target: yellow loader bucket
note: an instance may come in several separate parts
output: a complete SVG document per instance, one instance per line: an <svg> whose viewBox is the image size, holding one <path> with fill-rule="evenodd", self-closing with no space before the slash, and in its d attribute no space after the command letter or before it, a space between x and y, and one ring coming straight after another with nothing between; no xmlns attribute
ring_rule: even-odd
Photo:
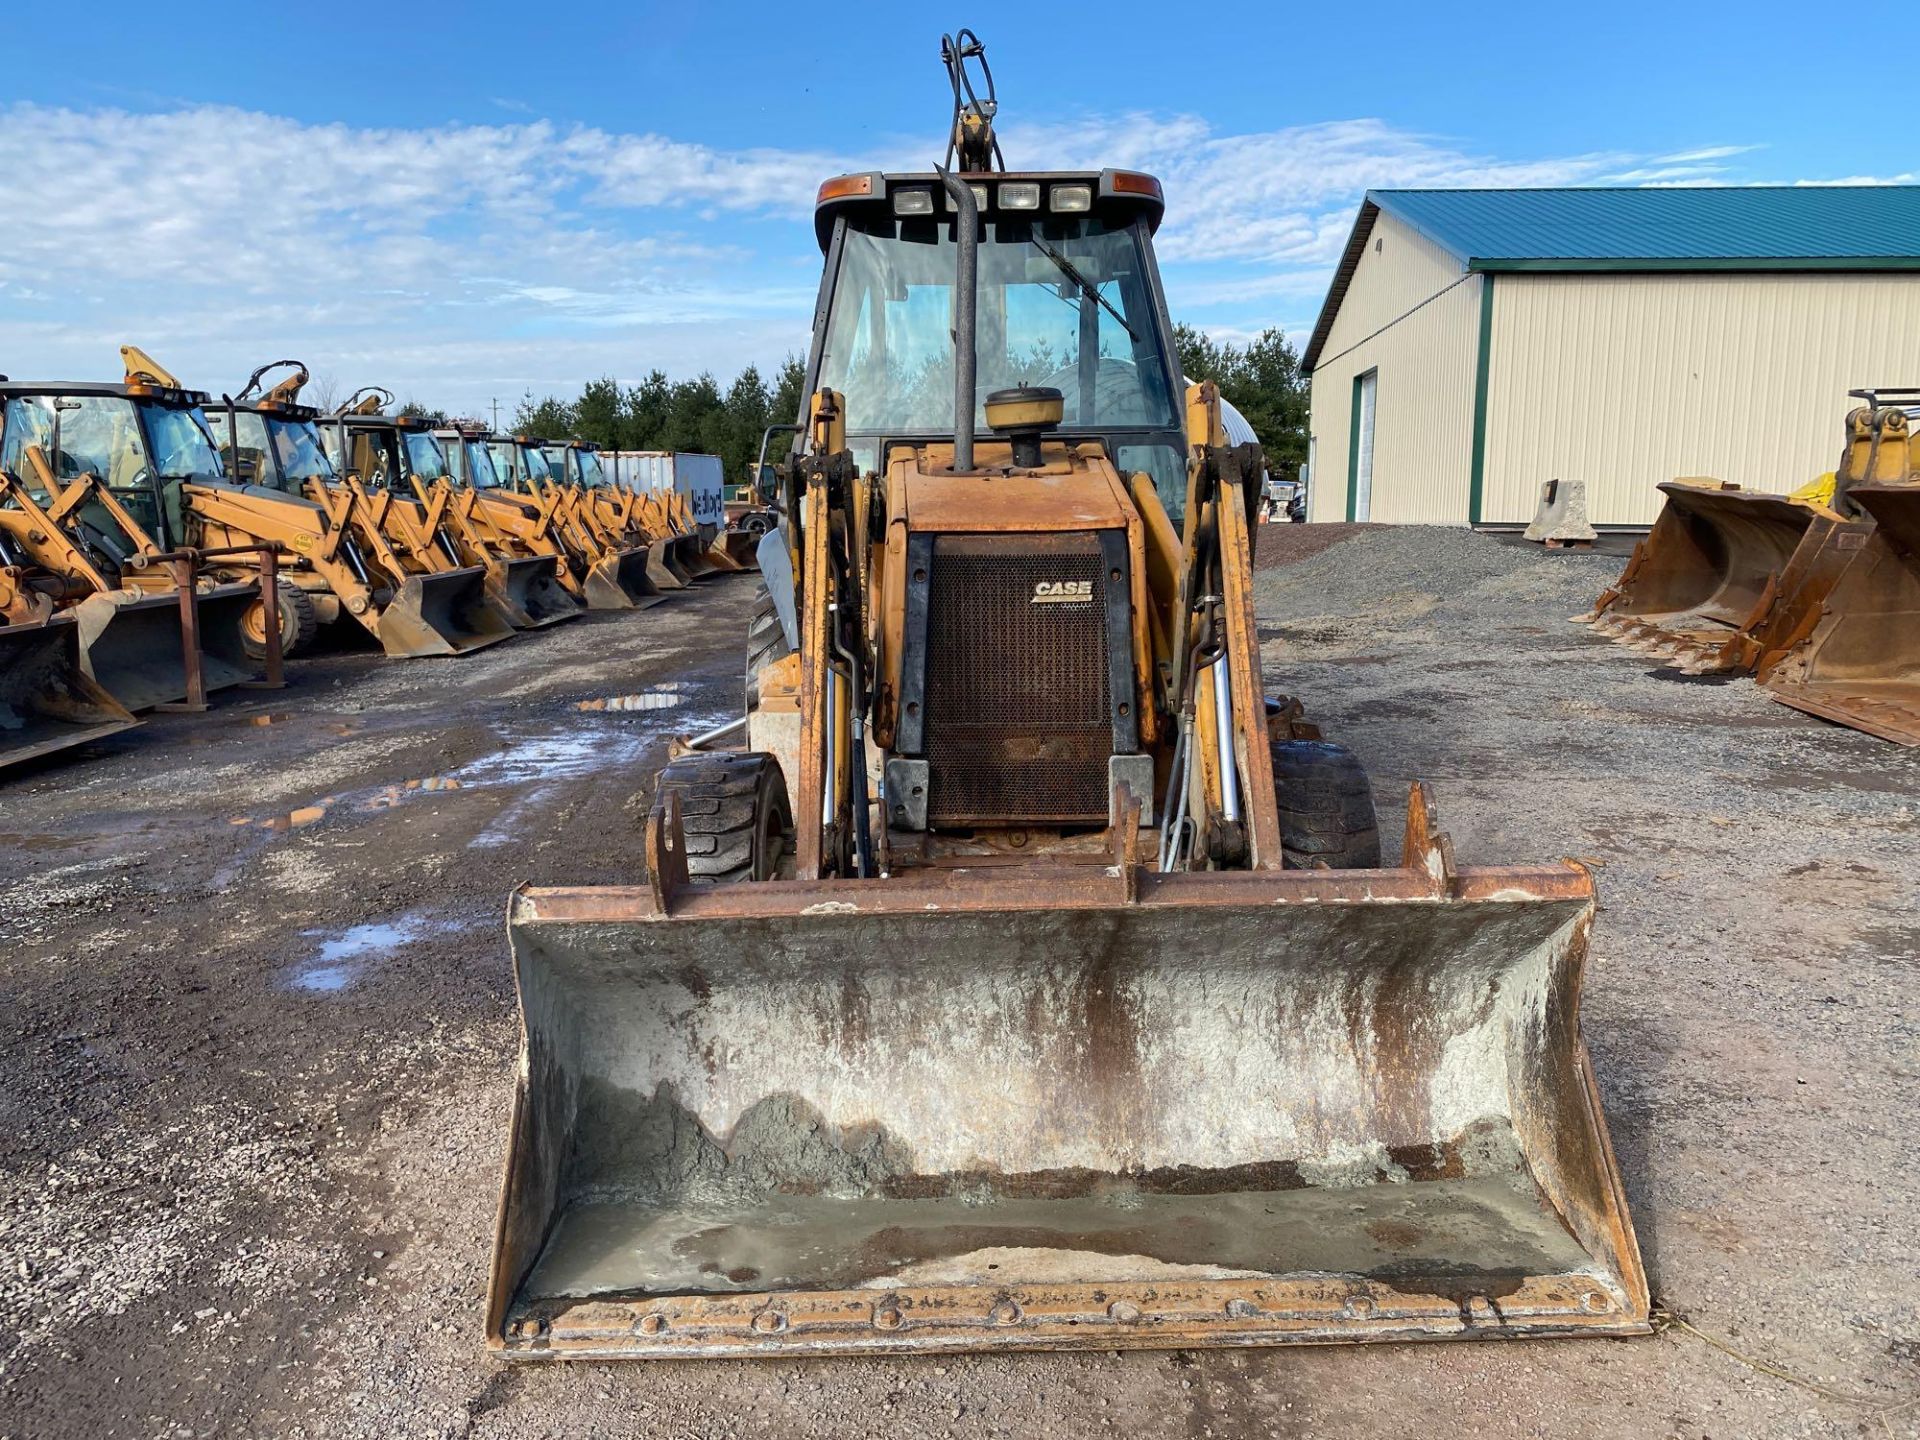
<svg viewBox="0 0 1920 1440"><path fill-rule="evenodd" d="M541 628L584 614L583 607L567 591L558 578L557 565L566 563L549 556L494 559L487 567L487 594L494 605L516 629Z"/></svg>
<svg viewBox="0 0 1920 1440"><path fill-rule="evenodd" d="M647 608L664 599L651 573L651 546L631 549L606 551L588 569L583 586L588 608L597 610Z"/></svg>
<svg viewBox="0 0 1920 1440"><path fill-rule="evenodd" d="M652 829L650 887L521 890L509 917L524 1039L489 1292L489 1344L510 1356L595 1358L1170 1346L1645 1332L1648 1293L1577 1021L1594 890L1579 866L1455 870L1416 793L1414 862L1403 870L1158 873L1130 863L908 871L882 883L844 880L684 888L684 845Z"/></svg>
<svg viewBox="0 0 1920 1440"><path fill-rule="evenodd" d="M1779 702L1898 743L1920 746L1920 485L1853 485L1848 494L1876 523L1850 552L1850 563L1819 605L1808 611L1806 633L1761 672L1761 682Z"/></svg>
<svg viewBox="0 0 1920 1440"><path fill-rule="evenodd" d="M378 618L376 633L387 655L398 657L440 656L467 653L513 636L513 626L488 602L485 570L478 566L408 577Z"/></svg>
<svg viewBox="0 0 1920 1440"><path fill-rule="evenodd" d="M86 673L81 663L78 626L70 615L62 613L43 622L0 626L0 770L127 729L142 723Z"/></svg>
<svg viewBox="0 0 1920 1440"><path fill-rule="evenodd" d="M1775 599L1810 584L1832 583L1830 536L1848 523L1829 513L1774 495L1671 481L1658 486L1668 498L1650 534L1638 544L1618 581L1598 599L1589 621L1592 628L1639 652L1689 674L1748 670L1774 642Z"/></svg>
<svg viewBox="0 0 1920 1440"><path fill-rule="evenodd" d="M92 595L73 609L80 629L83 664L90 675L109 693L134 713L185 701L189 692L177 594L116 591ZM260 677L265 671L244 650L242 623L258 592L253 584L218 586L199 595L197 609L202 678L208 695Z"/></svg>

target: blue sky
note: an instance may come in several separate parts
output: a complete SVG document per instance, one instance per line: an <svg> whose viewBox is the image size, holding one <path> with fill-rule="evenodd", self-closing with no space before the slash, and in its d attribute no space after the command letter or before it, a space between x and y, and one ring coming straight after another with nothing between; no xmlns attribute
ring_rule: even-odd
<svg viewBox="0 0 1920 1440"><path fill-rule="evenodd" d="M593 375L732 373L803 347L819 264L807 218L818 179L846 168L925 168L942 153L948 100L936 50L940 31L968 23L986 39L1000 89L1004 146L1015 167L1134 165L1164 176L1170 208L1160 247L1174 315L1232 339L1278 324L1304 342L1359 196L1368 186L1914 180L1916 145L1894 81L1900 11L1868 3L1816 17L1803 6L1416 7L1375 5L984 5L945 15L908 5L817 11L788 4L348 7L319 22L269 6L90 6L84 32L56 7L13 7L0 31L9 58L0 127L0 372L108 379L121 342L141 343L193 385L230 390L262 361L297 356L341 392L371 382L459 412L577 387Z"/></svg>

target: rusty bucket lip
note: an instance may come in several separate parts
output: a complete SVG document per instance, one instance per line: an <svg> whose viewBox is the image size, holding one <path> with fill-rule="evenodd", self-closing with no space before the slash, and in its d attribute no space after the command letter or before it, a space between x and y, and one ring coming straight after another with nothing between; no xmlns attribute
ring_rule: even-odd
<svg viewBox="0 0 1920 1440"><path fill-rule="evenodd" d="M1100 1349L1197 1348L1489 1338L1625 1337L1652 1333L1651 1302L1637 1272L1620 1285L1587 1273L1530 1276L1495 1305L1474 1294L1459 1300L1354 1276L1322 1275L1185 1281L871 1287L863 1289L656 1295L635 1299L582 1299L535 1314L508 1314L487 1339L488 1349L511 1361L732 1358Z"/></svg>
<svg viewBox="0 0 1920 1440"><path fill-rule="evenodd" d="M799 880L677 890L664 908L653 886L520 887L511 898L511 919L514 924L559 922L593 923L637 919L771 918L844 914L919 914L954 911L1110 908L1124 879L1111 864L1061 864L914 869L883 881L849 879ZM1595 891L1591 873L1576 861L1548 865L1458 868L1449 889L1438 889L1430 877L1411 869L1165 873L1142 870L1131 877L1140 906L1411 903L1593 901Z"/></svg>

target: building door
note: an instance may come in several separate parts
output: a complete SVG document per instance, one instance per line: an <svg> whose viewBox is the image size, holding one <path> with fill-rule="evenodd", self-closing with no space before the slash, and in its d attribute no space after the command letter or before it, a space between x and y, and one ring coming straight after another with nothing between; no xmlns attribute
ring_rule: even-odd
<svg viewBox="0 0 1920 1440"><path fill-rule="evenodd" d="M1355 378L1353 404L1349 519L1365 523L1370 517L1377 387L1377 370L1370 370Z"/></svg>

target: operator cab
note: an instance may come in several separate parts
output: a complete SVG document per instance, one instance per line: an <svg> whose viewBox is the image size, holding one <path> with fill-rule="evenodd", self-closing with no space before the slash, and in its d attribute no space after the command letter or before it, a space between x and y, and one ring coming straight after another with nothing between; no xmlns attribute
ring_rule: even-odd
<svg viewBox="0 0 1920 1440"><path fill-rule="evenodd" d="M170 385L11 381L0 385L0 467L43 504L49 499L24 456L28 446L41 446L59 481L71 481L91 472L164 551L184 543L180 485L221 483L225 477L202 407L210 402L206 393ZM80 511L88 543L118 564L135 546L102 506L91 502Z"/></svg>
<svg viewBox="0 0 1920 1440"><path fill-rule="evenodd" d="M1171 515L1182 513L1187 461L1181 378L1151 240L1165 208L1159 182L1150 175L1112 171L966 174L979 212L976 320L975 423L985 426L987 397L1004 390L1044 388L1061 392L1061 420L1050 436L1068 444L1097 439L1122 473L1147 472ZM844 395L848 445L863 472L883 473L890 445L951 442L954 432L956 212L938 175L871 173L840 176L821 185L815 213L816 235L827 257L806 384L809 395L825 387Z"/></svg>
<svg viewBox="0 0 1920 1440"><path fill-rule="evenodd" d="M317 426L321 413L313 407L269 398L248 403L224 398L211 404L212 431L224 462L226 475L233 477L233 483L270 489L298 498L305 498L305 484L311 479L330 485L337 478Z"/></svg>

